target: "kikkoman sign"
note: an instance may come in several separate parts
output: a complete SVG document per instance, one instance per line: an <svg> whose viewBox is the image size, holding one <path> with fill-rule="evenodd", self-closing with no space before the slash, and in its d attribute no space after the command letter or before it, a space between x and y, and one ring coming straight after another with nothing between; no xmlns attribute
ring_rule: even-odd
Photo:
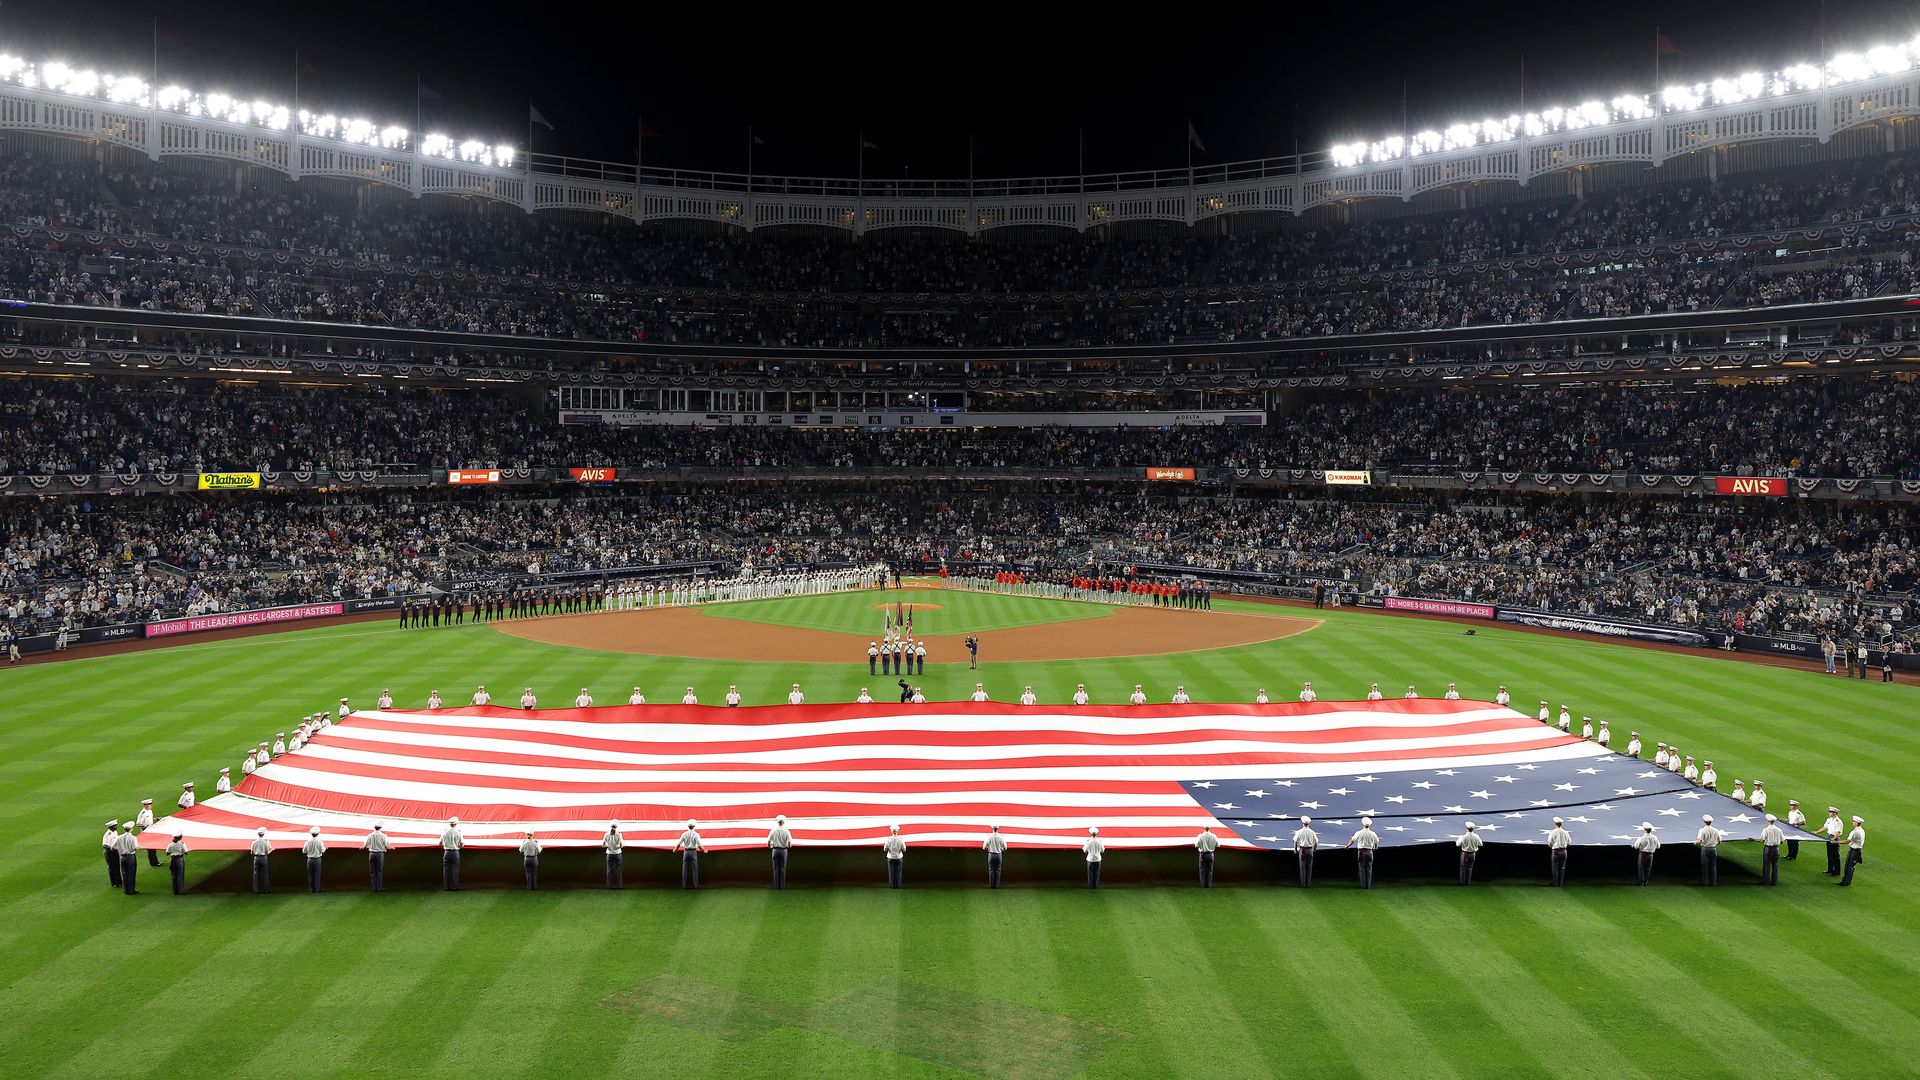
<svg viewBox="0 0 1920 1080"><path fill-rule="evenodd" d="M263 487L261 474L257 472L243 473L199 473L198 478L198 490L255 489Z"/></svg>

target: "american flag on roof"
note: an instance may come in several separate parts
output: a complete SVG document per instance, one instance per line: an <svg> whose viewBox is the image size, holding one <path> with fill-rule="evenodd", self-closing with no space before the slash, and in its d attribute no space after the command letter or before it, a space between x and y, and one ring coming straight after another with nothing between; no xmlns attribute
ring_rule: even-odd
<svg viewBox="0 0 1920 1080"><path fill-rule="evenodd" d="M742 708L666 705L520 710L493 706L356 712L245 778L237 788L163 820L142 835L142 846L162 846L176 831L197 849L245 849L261 826L275 842L298 843L316 824L331 847L356 847L378 821L396 846L433 846L449 817L458 817L469 847L512 847L530 829L548 846L597 846L609 821L619 820L629 844L669 847L692 817L710 849L758 847L774 815L785 814L799 844L876 845L896 822L914 845L975 847L993 824L1017 847L1076 848L1093 825L1110 848L1184 847L1207 825L1231 848L1287 848L1301 815L1312 816L1323 843L1341 843L1367 814L1386 846L1449 842L1471 819L1488 842L1539 843L1558 814L1581 845L1626 844L1648 820L1666 840L1689 839L1709 812L1734 840L1758 837L1764 815L1667 772L1487 702L1399 699L1370 702L1027 707L998 703L780 705Z"/></svg>

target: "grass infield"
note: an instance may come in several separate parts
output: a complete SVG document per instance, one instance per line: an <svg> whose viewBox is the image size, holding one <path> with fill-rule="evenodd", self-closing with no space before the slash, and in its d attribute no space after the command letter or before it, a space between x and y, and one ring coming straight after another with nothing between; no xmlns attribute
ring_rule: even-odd
<svg viewBox="0 0 1920 1080"><path fill-rule="evenodd" d="M549 855L543 893L520 893L510 857L470 857L463 895L439 894L431 855L396 854L387 895L369 896L357 854L329 860L327 894L304 895L295 858L274 866L279 893L250 897L240 857L194 855L189 896L168 896L164 874L143 867L141 898L109 891L95 842L104 819L129 817L147 795L165 809L188 778L203 789L252 742L347 694L368 705L383 685L417 708L430 688L461 701L478 681L564 703L583 685L616 702L636 683L661 696L691 682L715 697L733 681L751 703L778 701L796 680L814 701L848 699L869 680L863 664L799 665L644 657L534 644L473 626L404 632L383 621L4 670L0 731L0 1070L11 1076L599 1075L1115 1077L1592 1075L1915 1075L1920 1043L1912 834L1920 818L1920 693L1913 688L1497 629L1330 611L1315 631L1242 649L1116 660L930 667L921 681L933 698L963 698L977 678L999 699L1031 682L1045 701L1066 701L1077 681L1108 703L1142 681L1159 701L1182 681L1197 700L1248 700L1258 684L1284 699L1310 678L1325 698L1362 696L1369 682L1437 694L1449 679L1479 697L1506 682L1518 703L1544 698L1714 757L1722 776L1763 777L1779 807L1797 796L1815 818L1829 800L1869 820L1868 861L1851 890L1833 888L1817 847L1785 866L1780 889L1756 888L1758 850L1732 845L1718 890L1687 885L1692 849L1665 852L1656 888L1635 889L1622 853L1576 851L1570 888L1547 890L1543 852L1492 848L1476 888L1451 887L1444 852L1383 852L1377 889L1360 893L1342 856L1325 855L1310 893L1290 886L1291 860L1223 852L1220 888L1198 891L1183 853L1115 854L1099 893L1084 892L1073 856L1014 853L1004 891L987 892L978 853L910 852L905 892L886 891L878 852L796 852L792 891L771 892L759 853L710 856L703 893L678 892L665 856L630 856L625 893L599 891L593 853ZM927 595L944 634L1055 617L1011 601ZM797 600L727 617L805 618Z"/></svg>

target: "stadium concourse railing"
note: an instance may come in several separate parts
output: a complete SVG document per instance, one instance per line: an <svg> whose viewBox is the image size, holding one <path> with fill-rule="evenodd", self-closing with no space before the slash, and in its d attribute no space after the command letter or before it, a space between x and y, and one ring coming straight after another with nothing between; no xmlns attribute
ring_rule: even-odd
<svg viewBox="0 0 1920 1080"><path fill-rule="evenodd" d="M811 483L908 480L1005 482L1196 483L1210 486L1380 488L1529 493L1609 493L1903 502L1920 501L1920 479L1599 472L1515 472L1468 469L1408 472L1351 468L1192 467L1170 465L1091 469L1028 467L917 466L832 467L589 466L500 468L480 466L430 470L296 470L256 472L0 475L0 496L43 497L63 495L135 496L221 490L294 491L437 488L453 486L510 489L559 485L609 486L666 484Z"/></svg>

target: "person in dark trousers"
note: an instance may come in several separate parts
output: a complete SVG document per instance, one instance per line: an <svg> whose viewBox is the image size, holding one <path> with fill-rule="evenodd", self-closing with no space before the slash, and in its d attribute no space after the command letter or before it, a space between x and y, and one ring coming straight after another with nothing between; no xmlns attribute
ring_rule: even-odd
<svg viewBox="0 0 1920 1080"><path fill-rule="evenodd" d="M117 819L107 822L101 841L102 850L108 873L110 888L122 888L117 847L117 840L119 833L119 823Z"/></svg>
<svg viewBox="0 0 1920 1080"><path fill-rule="evenodd" d="M322 867L325 845L319 834L318 825L310 829L309 839L303 844L303 852L306 857L306 876L309 894L316 894L322 891Z"/></svg>
<svg viewBox="0 0 1920 1080"><path fill-rule="evenodd" d="M1845 829L1838 808L1830 805L1828 809L1828 815L1821 830L1826 837L1827 868L1824 873L1829 876L1839 876L1841 872L1840 852Z"/></svg>
<svg viewBox="0 0 1920 1080"><path fill-rule="evenodd" d="M460 876L461 855L464 841L458 827L458 818L449 818L448 825L439 840L443 851L443 890L448 891L461 891Z"/></svg>
<svg viewBox="0 0 1920 1080"><path fill-rule="evenodd" d="M1316 582L1313 591L1313 607L1317 609L1324 609L1326 590L1324 582Z"/></svg>
<svg viewBox="0 0 1920 1080"><path fill-rule="evenodd" d="M696 821L689 819L686 829L677 841L674 850L680 853L682 861L681 881L683 889L699 890L700 886L699 881L699 855L704 849L702 840L696 829Z"/></svg>
<svg viewBox="0 0 1920 1080"><path fill-rule="evenodd" d="M910 703L912 696L912 687L903 679L897 681L900 688L900 703Z"/></svg>
<svg viewBox="0 0 1920 1080"><path fill-rule="evenodd" d="M897 890L903 888L903 865L906 843L899 833L899 825L890 825L890 833L883 843L887 872L888 888Z"/></svg>
<svg viewBox="0 0 1920 1080"><path fill-rule="evenodd" d="M606 876L606 887L610 890L620 890L624 888L623 856L624 841L616 822L610 823L608 831L603 838L603 846L605 850Z"/></svg>
<svg viewBox="0 0 1920 1080"><path fill-rule="evenodd" d="M1848 850L1842 879L1838 884L1842 886L1850 886L1856 867L1864 862L1863 854L1865 838L1864 819L1856 815L1851 818L1853 827L1846 840ZM127 873L126 867L123 863L123 874ZM127 891L132 892L130 883Z"/></svg>
<svg viewBox="0 0 1920 1080"><path fill-rule="evenodd" d="M1198 876L1201 889L1210 889L1213 885L1215 861L1215 856L1219 846L1218 838L1213 834L1210 827L1204 827L1195 839L1194 845L1198 855Z"/></svg>
<svg viewBox="0 0 1920 1080"><path fill-rule="evenodd" d="M258 828L255 840L251 842L250 849L252 868L252 891L256 894L270 893L269 856L272 850L272 844L266 837L266 828Z"/></svg>
<svg viewBox="0 0 1920 1080"><path fill-rule="evenodd" d="M185 861L188 850L181 834L175 834L166 849L171 880L172 891L174 895L183 895L185 891L186 874Z"/></svg>
<svg viewBox="0 0 1920 1080"><path fill-rule="evenodd" d="M384 892L384 867L390 844L383 828L383 823L376 823L372 830L365 839L364 844L367 855L371 890L375 893Z"/></svg>
<svg viewBox="0 0 1920 1080"><path fill-rule="evenodd" d="M989 888L997 890L1000 885L1004 855L1007 849L1007 843L999 831L998 825L990 826L990 832L982 845L987 854L988 880Z"/></svg>
<svg viewBox="0 0 1920 1080"><path fill-rule="evenodd" d="M1311 817L1303 815L1299 819L1301 827L1294 832L1292 839L1292 847L1296 855L1299 883L1302 888L1311 887L1313 863L1318 841L1317 833L1311 828Z"/></svg>
<svg viewBox="0 0 1920 1080"><path fill-rule="evenodd" d="M774 886L776 890L784 890L786 882L789 856L793 841L792 835L786 824L784 814L776 817L775 826L770 830L767 840L771 861Z"/></svg>
<svg viewBox="0 0 1920 1080"><path fill-rule="evenodd" d="M139 845L137 837L131 829L126 829L116 838L116 851L119 857L121 881L125 895L137 895L136 881L139 862Z"/></svg>
<svg viewBox="0 0 1920 1080"><path fill-rule="evenodd" d="M1087 889L1096 890L1099 885L1104 855L1104 844L1099 838L1099 830L1097 826L1089 827L1087 840L1083 844L1082 850L1086 861L1087 875Z"/></svg>
<svg viewBox="0 0 1920 1080"><path fill-rule="evenodd" d="M1893 673L1892 648L1887 648L1882 652L1881 667L1882 683L1890 683L1894 681Z"/></svg>
<svg viewBox="0 0 1920 1080"><path fill-rule="evenodd" d="M1464 886L1471 885L1473 868L1479 851L1483 844L1472 822L1466 822L1465 832L1454 840L1460 852L1460 860L1458 884Z"/></svg>
<svg viewBox="0 0 1920 1080"><path fill-rule="evenodd" d="M537 891L539 887L539 858L542 847L532 831L527 831L519 849L523 860L523 871L526 889L530 891Z"/></svg>
<svg viewBox="0 0 1920 1080"><path fill-rule="evenodd" d="M965 646L969 654L970 660L970 669L977 669L978 663L978 659L979 643L977 637L970 635L965 639Z"/></svg>

